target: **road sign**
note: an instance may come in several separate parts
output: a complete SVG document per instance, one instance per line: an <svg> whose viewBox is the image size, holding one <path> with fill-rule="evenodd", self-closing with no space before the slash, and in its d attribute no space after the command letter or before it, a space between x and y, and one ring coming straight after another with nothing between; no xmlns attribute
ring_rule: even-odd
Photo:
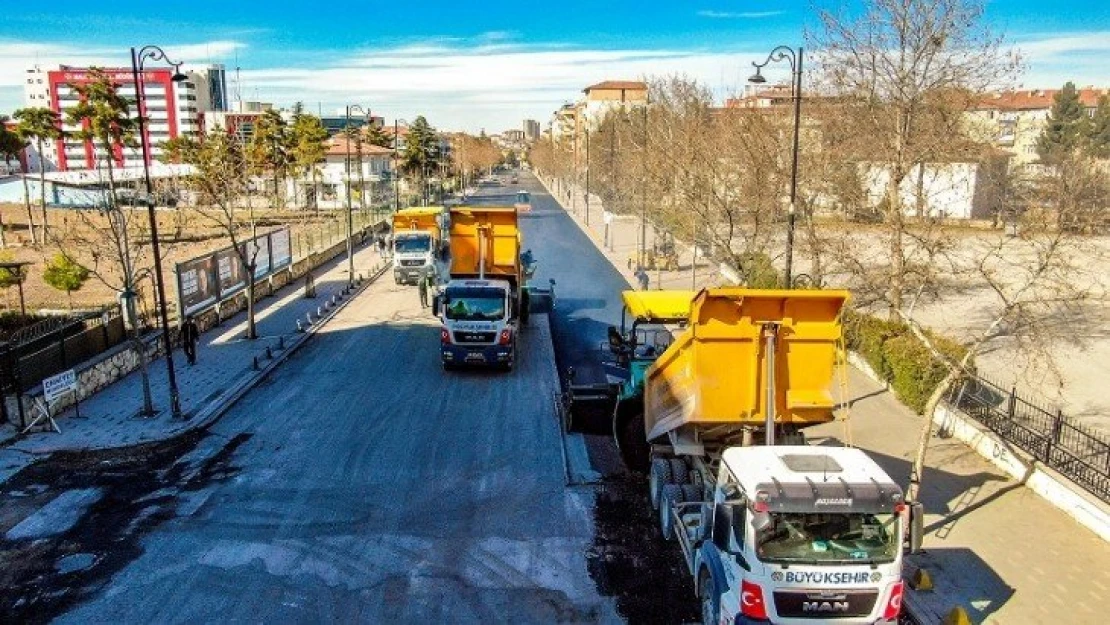
<svg viewBox="0 0 1110 625"><path fill-rule="evenodd" d="M603 212L603 219L605 224L607 225L611 224L613 218L613 214L607 210Z"/></svg>
<svg viewBox="0 0 1110 625"><path fill-rule="evenodd" d="M77 391L77 378L74 370L71 369L57 375L47 378L43 381L44 399L48 404L53 402L65 393Z"/></svg>

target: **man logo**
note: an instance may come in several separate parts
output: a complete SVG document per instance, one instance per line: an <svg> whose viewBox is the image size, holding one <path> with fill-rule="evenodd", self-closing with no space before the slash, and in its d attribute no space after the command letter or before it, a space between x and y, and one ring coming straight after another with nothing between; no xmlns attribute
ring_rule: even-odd
<svg viewBox="0 0 1110 625"><path fill-rule="evenodd" d="M871 581L873 582L877 582L881 581L882 577L882 574L878 572L875 572L871 574Z"/></svg>
<svg viewBox="0 0 1110 625"><path fill-rule="evenodd" d="M802 606L803 612L812 613L830 613L847 612L851 609L848 601L803 601Z"/></svg>
<svg viewBox="0 0 1110 625"><path fill-rule="evenodd" d="M782 572L777 571L772 573L771 577L772 581L779 582L783 581L784 576Z"/></svg>

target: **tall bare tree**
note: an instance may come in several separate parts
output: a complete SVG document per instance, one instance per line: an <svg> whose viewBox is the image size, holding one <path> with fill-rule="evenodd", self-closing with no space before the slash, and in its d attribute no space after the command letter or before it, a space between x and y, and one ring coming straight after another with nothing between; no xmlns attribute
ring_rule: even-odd
<svg viewBox="0 0 1110 625"><path fill-rule="evenodd" d="M219 132L208 136L202 141L188 139L182 142L180 148L183 162L193 165L195 172L186 178L186 183L200 196L205 207L200 210L202 216L226 234L233 249L246 272L247 339L257 339L255 309L256 287L256 272L260 247L256 244L257 222L253 204L249 198L248 172L251 167L243 147L233 135ZM244 195L248 195L245 210L240 200Z"/></svg>
<svg viewBox="0 0 1110 625"><path fill-rule="evenodd" d="M1017 61L982 24L983 0L869 0L858 15L820 10L821 27L808 36L817 49L819 71L825 83L819 87L828 95L840 97L840 114L851 121L851 135L856 141L841 141L842 147L852 147L857 160L873 162L885 178L881 215L886 234L888 252L886 288L883 296L891 318L896 318L904 307L908 276L920 270L907 258L910 207L905 205L903 188L909 177L931 163L944 162L960 156L966 145L951 138L963 136L964 116L989 87L1005 86L1017 71Z"/></svg>

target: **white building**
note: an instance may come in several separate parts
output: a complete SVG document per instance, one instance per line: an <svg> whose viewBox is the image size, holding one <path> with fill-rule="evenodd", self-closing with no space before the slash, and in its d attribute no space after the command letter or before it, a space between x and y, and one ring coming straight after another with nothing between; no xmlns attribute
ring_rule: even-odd
<svg viewBox="0 0 1110 625"><path fill-rule="evenodd" d="M357 142L348 140L345 136L338 136L329 140L324 162L317 166L315 184L311 175L295 182L291 180L287 191L290 197L296 195L298 202L308 206L316 205L326 208L342 208L346 206L347 191L350 186L352 205L357 208L379 206L389 203L392 199L393 167L393 150L368 143L364 141L360 148Z"/></svg>

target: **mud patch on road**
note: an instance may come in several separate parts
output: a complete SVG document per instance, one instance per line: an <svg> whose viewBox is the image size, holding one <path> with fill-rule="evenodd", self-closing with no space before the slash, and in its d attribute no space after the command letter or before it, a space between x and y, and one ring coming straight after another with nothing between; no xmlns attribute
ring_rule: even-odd
<svg viewBox="0 0 1110 625"><path fill-rule="evenodd" d="M50 538L24 539L0 538L0 622L46 623L100 590L113 575L142 554L141 538L176 514L181 486L192 490L230 475L229 455L246 439L237 436L195 470L177 460L197 447L206 434L197 432L170 441L117 450L58 453L21 471L1 487L0 494L4 501L21 493L34 492L39 500L78 490L94 489L103 495L82 514L75 524Z"/></svg>
<svg viewBox="0 0 1110 625"><path fill-rule="evenodd" d="M593 545L587 554L588 569L601 594L615 597L618 613L632 624L640 624L697 622L700 618L699 605L694 595L692 582L677 544L663 541L647 495L647 486L643 477L628 472L605 477L602 486L597 489L594 513L595 536Z"/></svg>

